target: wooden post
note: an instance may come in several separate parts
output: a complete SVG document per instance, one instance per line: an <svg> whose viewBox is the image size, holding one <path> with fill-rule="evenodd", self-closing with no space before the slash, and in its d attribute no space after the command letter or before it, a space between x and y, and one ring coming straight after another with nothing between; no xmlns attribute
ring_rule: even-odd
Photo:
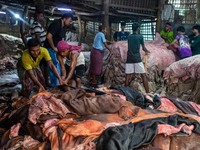
<svg viewBox="0 0 200 150"><path fill-rule="evenodd" d="M84 21L83 30L83 41L85 44L86 39L85 41L86 33L86 27L87 23L88 22Z"/></svg>
<svg viewBox="0 0 200 150"><path fill-rule="evenodd" d="M156 32L160 32L162 27L162 18L161 17L162 13L163 5L165 1L166 0L160 0L157 2L159 2L157 14L156 27Z"/></svg>
<svg viewBox="0 0 200 150"><path fill-rule="evenodd" d="M109 19L109 8L110 0L103 0L104 4L103 2L104 6L103 4L104 16L104 21L103 21L106 28L107 34L106 32L107 38L109 41L111 38L110 27L110 25L109 22L110 24Z"/></svg>
<svg viewBox="0 0 200 150"><path fill-rule="evenodd" d="M79 32L79 40L78 45L81 46L82 40L82 28L81 19L80 15L77 15L78 20Z"/></svg>
<svg viewBox="0 0 200 150"><path fill-rule="evenodd" d="M22 17L23 20L20 21L20 32L22 40L26 48L26 46L27 42L25 30L25 21L24 21L28 13L28 6L25 6L24 9Z"/></svg>
<svg viewBox="0 0 200 150"><path fill-rule="evenodd" d="M199 24L200 24L200 0L197 0L196 13L196 23Z"/></svg>

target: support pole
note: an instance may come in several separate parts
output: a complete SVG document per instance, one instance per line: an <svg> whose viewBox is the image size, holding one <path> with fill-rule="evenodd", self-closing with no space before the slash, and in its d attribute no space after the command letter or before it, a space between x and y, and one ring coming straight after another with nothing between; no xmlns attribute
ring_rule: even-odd
<svg viewBox="0 0 200 150"><path fill-rule="evenodd" d="M109 8L110 0L103 0L104 4L103 2L104 6L103 4L104 16L104 21L103 21L106 28L107 34L106 32L107 38L109 41L111 38L110 28L109 15Z"/></svg>
<svg viewBox="0 0 200 150"><path fill-rule="evenodd" d="M163 5L165 2L165 0L160 0L157 2L159 2L157 15L156 26L156 32L160 32L162 27L162 18L161 17L162 13Z"/></svg>
<svg viewBox="0 0 200 150"><path fill-rule="evenodd" d="M79 32L79 40L78 45L81 46L82 40L82 28L81 19L80 15L77 15L78 20Z"/></svg>
<svg viewBox="0 0 200 150"><path fill-rule="evenodd" d="M27 42L25 30L25 22L23 21L20 21L20 34L23 42L26 48L26 46ZM28 6L25 6L24 9L22 17L22 18L24 21L26 17L28 13Z"/></svg>
<svg viewBox="0 0 200 150"><path fill-rule="evenodd" d="M86 38L85 40L86 34L86 27L87 23L88 22L84 21L83 30L83 41L85 44Z"/></svg>
<svg viewBox="0 0 200 150"><path fill-rule="evenodd" d="M200 24L200 0L197 0L196 13L196 23L199 24Z"/></svg>

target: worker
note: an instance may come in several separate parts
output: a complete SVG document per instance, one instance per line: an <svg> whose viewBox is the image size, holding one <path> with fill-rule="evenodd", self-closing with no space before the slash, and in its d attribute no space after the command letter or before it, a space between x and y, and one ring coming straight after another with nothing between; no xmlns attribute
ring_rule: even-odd
<svg viewBox="0 0 200 150"><path fill-rule="evenodd" d="M18 75L20 80L22 84L22 92L23 96L28 97L30 96L32 89L33 91L33 87L34 83L38 88L38 91L41 92L45 90L46 89L45 82L44 78L39 68L39 64L42 59L44 58L48 65L51 70L58 79L61 85L63 83L61 78L58 73L54 65L53 64L50 56L48 50L43 47L40 46L40 42L36 39L30 39L27 44L28 48L27 50L23 51L21 59L18 61L17 65Z"/></svg>
<svg viewBox="0 0 200 150"><path fill-rule="evenodd" d="M183 26L179 26L177 29L178 34L174 40L171 44L173 46L178 45L178 55L180 59L186 58L192 56L192 52L189 44L189 38L185 33L185 28Z"/></svg>
<svg viewBox="0 0 200 150"><path fill-rule="evenodd" d="M95 36L93 44L93 48L90 55L90 62L89 77L90 85L94 87L98 86L97 85L97 76L101 76L103 67L103 59L105 48L107 48L110 52L110 49L107 43L105 36L106 31L106 27L102 25L99 26L99 31Z"/></svg>
<svg viewBox="0 0 200 150"><path fill-rule="evenodd" d="M34 21L31 27L31 32L32 38L36 38L40 43L40 44L42 47L46 39L46 33L43 27L40 22L44 20L44 13L40 11L36 11L34 17Z"/></svg>
<svg viewBox="0 0 200 150"><path fill-rule="evenodd" d="M149 90L148 83L145 71L144 65L141 58L140 51L140 45L142 45L143 52L144 50L147 56L149 53L149 52L146 48L144 44L143 36L139 34L138 35L139 29L139 24L134 22L132 26L133 34L129 35L128 38L128 47L127 60L125 66L125 74L126 72L125 81L125 86L129 86L131 79L132 74L140 74L142 79L142 80L146 93L149 93Z"/></svg>
<svg viewBox="0 0 200 150"><path fill-rule="evenodd" d="M190 38L190 43L192 51L192 55L194 55L192 56L200 54L200 25L197 25L193 26L192 30L193 34Z"/></svg>
<svg viewBox="0 0 200 150"><path fill-rule="evenodd" d="M40 43L41 46L43 46L46 39L46 32L41 24L42 21L44 21L44 13L40 11L36 10L35 14L34 15L34 21L31 27L31 32L32 38L36 38ZM50 87L48 73L48 69L46 61L43 59L42 61L41 59L40 66L41 70L43 75L44 75L45 81L46 86Z"/></svg>
<svg viewBox="0 0 200 150"><path fill-rule="evenodd" d="M61 69L60 71L60 66L57 57L57 43L62 40L64 40L65 36L65 27L70 26L71 22L72 24L73 15L70 13L65 13L67 14L63 14L61 18L51 23L48 29L47 33L47 37L44 44L44 47L48 49L49 52L53 62L59 73L60 75ZM52 88L53 86L54 88L57 84L58 86L58 81L56 77L55 77L53 73L49 68L49 74Z"/></svg>
<svg viewBox="0 0 200 150"><path fill-rule="evenodd" d="M113 35L113 40L116 41L117 41L117 36L119 31L118 27L115 31L115 33Z"/></svg>
<svg viewBox="0 0 200 150"><path fill-rule="evenodd" d="M79 50L81 50L81 47L79 46L75 46L67 45L69 44L65 41L63 40L59 42L58 41L57 48L58 50L57 57L59 61L61 68L61 78L62 78L64 83L68 85L72 83L71 79L75 78L76 83L76 87L79 88L81 87L81 78L84 76L85 72L85 59L83 53Z"/></svg>
<svg viewBox="0 0 200 150"><path fill-rule="evenodd" d="M166 43L171 44L173 42L174 38L174 33L173 33L171 24L167 22L165 25L164 29L162 29L160 33L161 37L165 40Z"/></svg>
<svg viewBox="0 0 200 150"><path fill-rule="evenodd" d="M123 22L122 24L121 22L121 31L117 33L117 40L120 41L126 41L128 37L129 33L127 32L125 32L125 25L127 25Z"/></svg>

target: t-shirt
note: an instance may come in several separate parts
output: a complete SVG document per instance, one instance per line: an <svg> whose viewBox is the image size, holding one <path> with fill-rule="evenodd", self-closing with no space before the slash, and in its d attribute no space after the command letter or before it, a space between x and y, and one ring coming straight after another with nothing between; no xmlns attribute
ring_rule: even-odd
<svg viewBox="0 0 200 150"><path fill-rule="evenodd" d="M56 20L50 24L50 25L47 32L52 34L53 42L55 47L56 47L58 42L62 40L65 36L64 34L65 34L64 28L63 28L61 23L61 19L57 19L59 20ZM45 48L51 48L50 43L49 45L48 39L46 39L44 45Z"/></svg>
<svg viewBox="0 0 200 150"><path fill-rule="evenodd" d="M105 36L103 32L98 32L95 37L94 39L93 48L103 51L105 48L104 44L106 41Z"/></svg>
<svg viewBox="0 0 200 150"><path fill-rule="evenodd" d="M46 39L46 31L45 33L44 29L40 23L36 21L34 21L31 28L31 34L33 38L36 38L36 35L40 35L40 40L42 45L43 45Z"/></svg>
<svg viewBox="0 0 200 150"><path fill-rule="evenodd" d="M40 53L38 57L34 61L28 50L25 50L22 55L22 58L21 58L23 66L25 70L29 70L34 69L38 67L40 63L43 58L47 61L51 60L51 58L47 49L43 47L40 47Z"/></svg>
<svg viewBox="0 0 200 150"><path fill-rule="evenodd" d="M193 56L196 55L200 54L200 35L196 36L191 36L190 39L191 48L192 50L192 54Z"/></svg>
<svg viewBox="0 0 200 150"><path fill-rule="evenodd" d="M126 41L128 39L129 33L127 32L118 32L117 35L117 39L121 41Z"/></svg>
<svg viewBox="0 0 200 150"><path fill-rule="evenodd" d="M77 55L78 55L77 62L76 66L83 65L85 65L85 58L82 52L72 51L71 53L73 53ZM72 61L71 59L66 59L65 62L69 67ZM71 56L72 54L69 55Z"/></svg>
<svg viewBox="0 0 200 150"><path fill-rule="evenodd" d="M166 40L165 41L165 42L170 44L171 43L173 42L174 38L174 33L171 31L166 31L163 29L162 31L161 29L160 35L164 37L168 37L166 36L170 37Z"/></svg>
<svg viewBox="0 0 200 150"><path fill-rule="evenodd" d="M182 35L178 35L177 34L176 39L179 43L179 54L180 58L184 58L188 57L192 55L191 49L189 43L189 39L187 35L180 34Z"/></svg>
<svg viewBox="0 0 200 150"><path fill-rule="evenodd" d="M137 63L142 62L141 56L140 53L140 45L144 45L144 43L143 36L139 34L134 33L128 36L128 46L127 59L126 63Z"/></svg>

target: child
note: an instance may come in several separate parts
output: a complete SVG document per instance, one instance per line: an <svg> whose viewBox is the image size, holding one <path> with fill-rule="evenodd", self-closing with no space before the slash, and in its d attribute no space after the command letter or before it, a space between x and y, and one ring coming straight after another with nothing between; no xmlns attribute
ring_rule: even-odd
<svg viewBox="0 0 200 150"><path fill-rule="evenodd" d="M185 28L182 26L178 27L177 30L178 34L175 39L171 44L172 45L178 44L178 54L180 58L181 59L186 58L192 56L192 52L189 44L189 38L186 34L185 36Z"/></svg>

